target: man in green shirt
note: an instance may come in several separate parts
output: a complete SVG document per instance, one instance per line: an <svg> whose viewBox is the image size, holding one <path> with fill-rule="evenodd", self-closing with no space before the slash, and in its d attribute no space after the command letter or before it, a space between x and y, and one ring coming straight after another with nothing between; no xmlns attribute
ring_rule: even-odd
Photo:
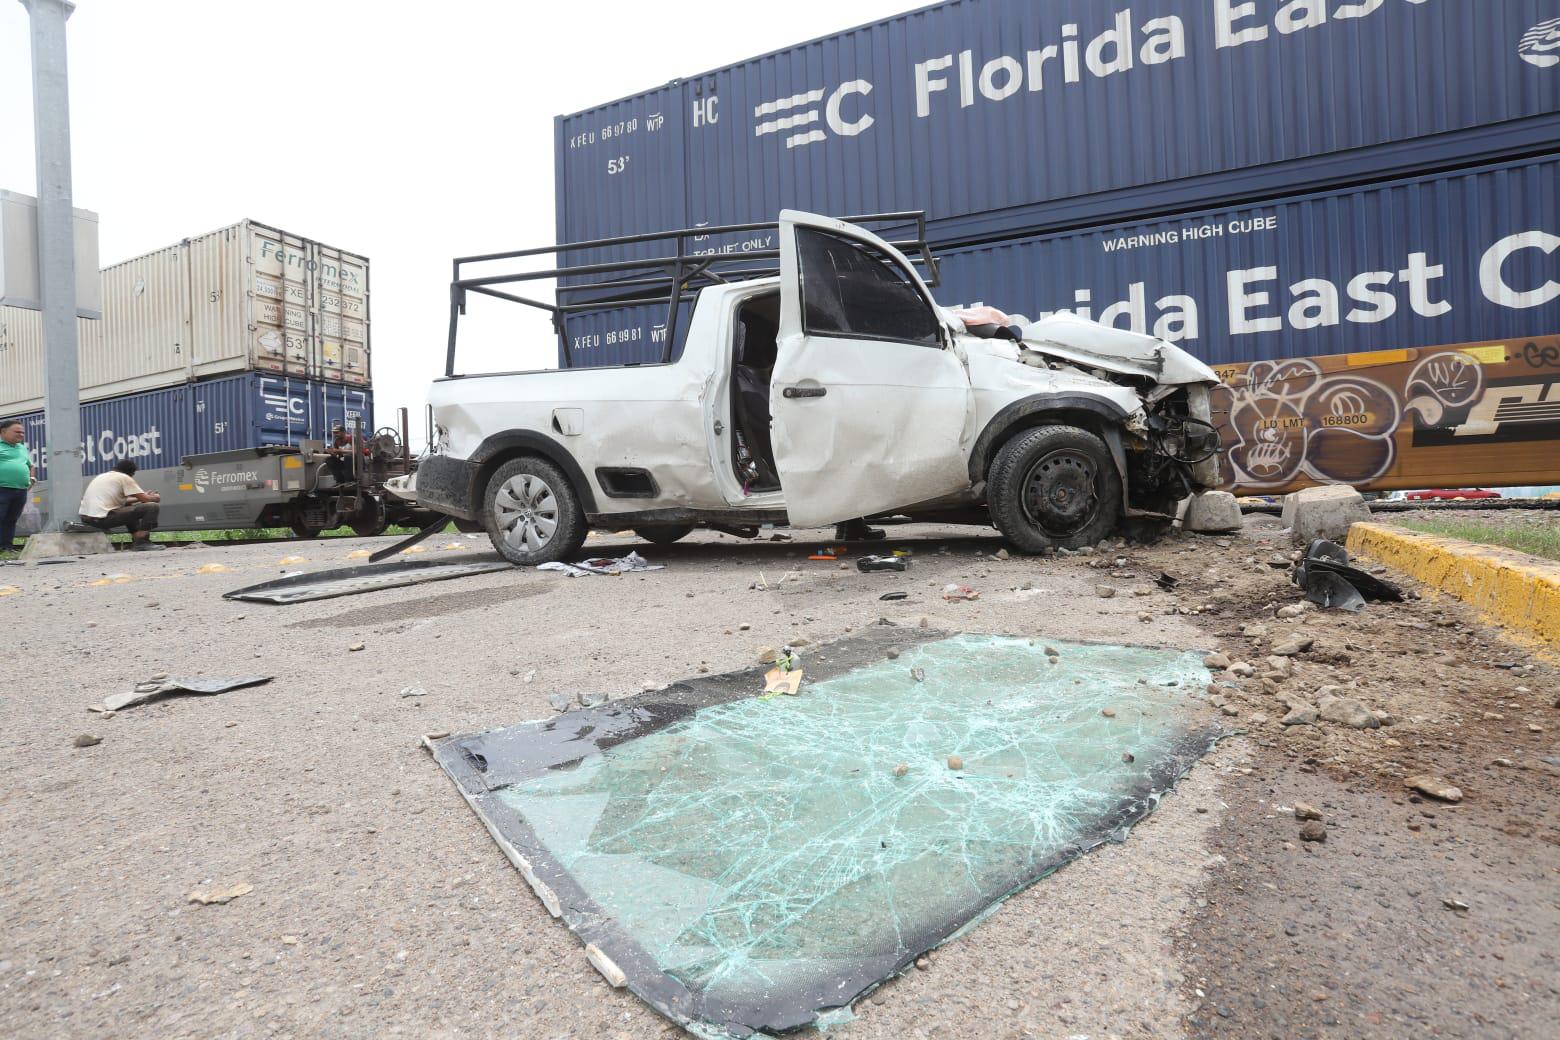
<svg viewBox="0 0 1560 1040"><path fill-rule="evenodd" d="M26 504L29 491L35 476L25 443L24 425L17 419L0 419L0 552L12 552L16 526Z"/></svg>

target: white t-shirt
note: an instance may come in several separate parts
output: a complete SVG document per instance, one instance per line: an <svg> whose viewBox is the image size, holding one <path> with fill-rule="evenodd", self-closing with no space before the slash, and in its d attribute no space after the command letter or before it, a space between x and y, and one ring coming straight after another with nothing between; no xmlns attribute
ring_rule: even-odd
<svg viewBox="0 0 1560 1040"><path fill-rule="evenodd" d="M99 518L106 517L110 511L131 504L133 495L145 493L132 477L116 471L109 471L93 478L86 488L79 510L81 516Z"/></svg>

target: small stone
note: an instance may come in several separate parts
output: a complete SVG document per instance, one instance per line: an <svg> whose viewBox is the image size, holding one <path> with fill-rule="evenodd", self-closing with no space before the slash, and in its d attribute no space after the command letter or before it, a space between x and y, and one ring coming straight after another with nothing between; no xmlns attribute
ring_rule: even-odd
<svg viewBox="0 0 1560 1040"><path fill-rule="evenodd" d="M230 720L224 723L225 728L234 728L238 726L238 722Z"/></svg>
<svg viewBox="0 0 1560 1040"><path fill-rule="evenodd" d="M999 548L994 555L995 559L1002 561L1006 561L1010 559L1010 552L1005 548Z"/></svg>
<svg viewBox="0 0 1560 1040"><path fill-rule="evenodd" d="M607 694L597 691L586 691L578 694L578 700L581 706L586 708L590 708L598 706L607 702L608 698Z"/></svg>
<svg viewBox="0 0 1560 1040"><path fill-rule="evenodd" d="M896 648L891 648L887 650L886 655L889 660L894 660L899 658L901 652Z"/></svg>
<svg viewBox="0 0 1560 1040"><path fill-rule="evenodd" d="M1314 639L1297 634L1289 636L1282 640L1272 648L1272 655L1284 657L1291 657L1308 651L1314 644Z"/></svg>
<svg viewBox="0 0 1560 1040"><path fill-rule="evenodd" d="M929 627L929 619L923 615L919 620L918 627L924 629Z"/></svg>
<svg viewBox="0 0 1560 1040"><path fill-rule="evenodd" d="M1324 823L1314 819L1305 823L1300 829L1299 835L1302 841L1313 842L1325 842L1327 838L1327 831Z"/></svg>
<svg viewBox="0 0 1560 1040"><path fill-rule="evenodd" d="M165 680L169 677L167 672L158 672L149 677L150 681L158 681Z"/></svg>
<svg viewBox="0 0 1560 1040"><path fill-rule="evenodd" d="M961 756L955 755L950 755L947 759L947 765L948 769L956 771L964 769L964 762Z"/></svg>
<svg viewBox="0 0 1560 1040"><path fill-rule="evenodd" d="M1442 897L1442 903L1446 908L1455 912L1465 913L1471 910L1470 904L1454 898Z"/></svg>
<svg viewBox="0 0 1560 1040"><path fill-rule="evenodd" d="M1295 702L1290 706L1290 710L1280 719L1280 724L1285 726L1314 725L1318 719L1319 713L1315 706L1305 702Z"/></svg>
<svg viewBox="0 0 1560 1040"><path fill-rule="evenodd" d="M1227 704L1219 706L1222 714L1227 717L1238 717L1239 711L1235 706Z"/></svg>
<svg viewBox="0 0 1560 1040"><path fill-rule="evenodd" d="M1103 717L1109 718L1113 718L1117 715L1115 709L1108 707L1102 709L1100 713Z"/></svg>
<svg viewBox="0 0 1560 1040"><path fill-rule="evenodd" d="M1106 599L1113 598L1116 594L1116 588L1104 585L1095 586L1095 592L1098 597Z"/></svg>
<svg viewBox="0 0 1560 1040"><path fill-rule="evenodd" d="M1046 656L1053 657L1059 657L1059 651L1051 646L1047 645L1043 647L1043 652Z"/></svg>
<svg viewBox="0 0 1560 1040"><path fill-rule="evenodd" d="M1293 812L1296 819L1304 821L1309 820L1323 820L1323 815L1319 810L1307 803L1297 801L1293 808Z"/></svg>
<svg viewBox="0 0 1560 1040"><path fill-rule="evenodd" d="M1144 623L1151 623L1154 619L1152 614L1147 612L1140 612L1137 616L1138 621Z"/></svg>
<svg viewBox="0 0 1560 1040"><path fill-rule="evenodd" d="M1278 609L1275 616L1281 619L1292 619L1301 617L1305 612L1305 607L1301 604L1291 604Z"/></svg>
<svg viewBox="0 0 1560 1040"><path fill-rule="evenodd" d="M893 775L901 778L907 775L909 771L909 766L905 763L898 763L893 770Z"/></svg>
<svg viewBox="0 0 1560 1040"><path fill-rule="evenodd" d="M299 944L299 938L297 935L288 935L283 935L279 938L282 944L291 946Z"/></svg>
<svg viewBox="0 0 1560 1040"><path fill-rule="evenodd" d="M94 735L86 734L82 734L75 737L73 741L73 746L77 748L84 748L94 746L102 742L102 738Z"/></svg>
<svg viewBox="0 0 1560 1040"><path fill-rule="evenodd" d="M925 678L925 671L920 667L913 667L909 673L914 682L924 682Z"/></svg>
<svg viewBox="0 0 1560 1040"><path fill-rule="evenodd" d="M1317 703L1320 719L1357 729L1378 728L1381 722L1359 701L1351 697L1341 696L1336 692L1342 688L1329 686L1320 688Z"/></svg>
<svg viewBox="0 0 1560 1040"><path fill-rule="evenodd" d="M1125 763L1131 763L1135 761L1135 756L1130 752L1122 752L1121 756L1121 761Z"/></svg>
<svg viewBox="0 0 1560 1040"><path fill-rule="evenodd" d="M1267 668L1267 676L1276 679L1286 679L1292 676L1294 665L1292 658L1280 656L1268 656L1265 661Z"/></svg>
<svg viewBox="0 0 1560 1040"><path fill-rule="evenodd" d="M1239 661L1231 664L1228 669L1229 674L1242 678L1249 678L1255 675L1255 667L1244 661Z"/></svg>
<svg viewBox="0 0 1560 1040"><path fill-rule="evenodd" d="M428 691L423 687L414 685L410 685L400 689L400 696L403 698L418 698L426 696Z"/></svg>
<svg viewBox="0 0 1560 1040"><path fill-rule="evenodd" d="M348 648L349 652L357 652L365 650L366 644L362 642L352 643Z"/></svg>
<svg viewBox="0 0 1560 1040"><path fill-rule="evenodd" d="M915 967L920 970L930 970L932 963L931 955L925 955L916 959L915 963Z"/></svg>
<svg viewBox="0 0 1560 1040"><path fill-rule="evenodd" d="M1255 713L1250 716L1249 721L1254 725L1264 725L1269 721L1269 717L1263 713Z"/></svg>
<svg viewBox="0 0 1560 1040"><path fill-rule="evenodd" d="M1216 652L1206 656L1203 660L1203 666L1211 670L1225 670L1229 668L1232 662L1228 656L1221 652Z"/></svg>
<svg viewBox="0 0 1560 1040"><path fill-rule="evenodd" d="M1248 623L1241 626L1241 633L1245 638L1256 639L1265 638L1268 634L1268 629L1266 625L1258 623Z"/></svg>
<svg viewBox="0 0 1560 1040"><path fill-rule="evenodd" d="M752 627L750 623L742 623L737 626L739 631L749 631Z"/></svg>
<svg viewBox="0 0 1560 1040"><path fill-rule="evenodd" d="M556 691L548 695L548 701L553 710L560 712L564 712L568 710L570 706L570 699L566 694Z"/></svg>
<svg viewBox="0 0 1560 1040"><path fill-rule="evenodd" d="M758 649L757 656L757 661L761 664L767 664L774 663L777 658L778 652L774 647L765 646Z"/></svg>
<svg viewBox="0 0 1560 1040"><path fill-rule="evenodd" d="M1408 777L1403 781L1407 787L1435 799L1450 803L1461 802L1464 793L1457 787L1442 778L1422 774Z"/></svg>

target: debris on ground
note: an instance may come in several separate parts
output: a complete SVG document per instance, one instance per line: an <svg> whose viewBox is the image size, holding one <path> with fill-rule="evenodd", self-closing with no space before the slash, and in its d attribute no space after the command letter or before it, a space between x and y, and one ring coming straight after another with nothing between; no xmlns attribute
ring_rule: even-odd
<svg viewBox="0 0 1560 1040"><path fill-rule="evenodd" d="M578 700L581 706L587 708L591 708L599 706L606 703L609 699L608 694L598 691L588 691L579 693Z"/></svg>
<svg viewBox="0 0 1560 1040"><path fill-rule="evenodd" d="M72 742L74 747L79 748L84 748L94 746L102 742L102 738L91 734L79 734Z"/></svg>
<svg viewBox="0 0 1560 1040"><path fill-rule="evenodd" d="M350 652L359 652L366 649L366 644L362 642L357 642L349 645L348 650Z"/></svg>
<svg viewBox="0 0 1560 1040"><path fill-rule="evenodd" d="M879 597L880 601L899 601L908 599L908 593L901 591L886 593Z"/></svg>
<svg viewBox="0 0 1560 1040"><path fill-rule="evenodd" d="M1095 592L1098 597L1106 599L1113 598L1116 594L1116 588L1105 585L1100 585L1095 587Z"/></svg>
<svg viewBox="0 0 1560 1040"><path fill-rule="evenodd" d="M1327 832L1325 824L1319 820L1313 819L1304 823L1300 828L1299 835L1302 841L1319 843L1327 841Z"/></svg>
<svg viewBox="0 0 1560 1040"><path fill-rule="evenodd" d="M765 686L763 692L763 697L771 697L782 694L795 697L799 692L799 687L803 677L803 672L801 668L787 669L778 666L769 670L765 676Z"/></svg>
<svg viewBox="0 0 1560 1040"><path fill-rule="evenodd" d="M1314 807L1306 803L1297 801L1293 807L1293 814L1296 819L1302 821L1308 821L1312 820L1321 821L1323 817L1322 813Z"/></svg>
<svg viewBox="0 0 1560 1040"><path fill-rule="evenodd" d="M954 583L948 583L943 590L943 600L948 601L973 601L980 599L980 593L972 588Z"/></svg>
<svg viewBox="0 0 1560 1040"><path fill-rule="evenodd" d="M1323 607L1358 612L1363 609L1367 601L1401 601L1403 597L1398 587L1350 565L1350 556L1343 547L1323 538L1312 542L1293 574L1294 583L1306 591L1307 599Z"/></svg>
<svg viewBox="0 0 1560 1040"><path fill-rule="evenodd" d="M1407 787L1431 798L1450 803L1460 802L1463 798L1463 792L1456 786L1441 778L1428 775L1415 775L1406 778L1404 782Z"/></svg>
<svg viewBox="0 0 1560 1040"><path fill-rule="evenodd" d="M274 677L266 675L249 676L230 679L195 679L171 678L164 674L160 674L147 681L138 682L131 691L107 695L99 705L91 706L89 710L100 712L116 712L159 697L183 694L209 696L269 683Z"/></svg>
<svg viewBox="0 0 1560 1040"><path fill-rule="evenodd" d="M652 565L637 552L631 552L625 556L617 558L592 558L572 564L557 562L541 564L536 569L540 571L556 571L565 573L570 577L578 577L591 574L617 576L623 574L664 570L664 565Z"/></svg>
<svg viewBox="0 0 1560 1040"><path fill-rule="evenodd" d="M428 692L424 687L416 685L409 685L401 689L400 694L401 698L419 698L427 696Z"/></svg>
<svg viewBox="0 0 1560 1040"><path fill-rule="evenodd" d="M238 883L227 887L217 887L199 888L191 891L187 897L188 902L202 905L225 904L254 890L254 885L247 883Z"/></svg>
<svg viewBox="0 0 1560 1040"><path fill-rule="evenodd" d="M858 570L864 573L883 572L905 572L911 562L908 558L901 556L889 556L871 555L860 558L857 563Z"/></svg>
<svg viewBox="0 0 1560 1040"><path fill-rule="evenodd" d="M951 770L958 771L964 769L964 763L962 757L955 755L950 755L947 759L947 767Z"/></svg>
<svg viewBox="0 0 1560 1040"><path fill-rule="evenodd" d="M570 706L570 700L568 696L560 692L554 692L548 695L548 701L551 707L556 711L561 713L567 711Z"/></svg>
<svg viewBox="0 0 1560 1040"><path fill-rule="evenodd" d="M418 561L388 564L372 564L294 575L224 593L224 599L282 605L320 600L461 577L512 570L514 566L504 561L484 560Z"/></svg>
<svg viewBox="0 0 1560 1040"><path fill-rule="evenodd" d="M909 673L913 681L919 683L925 681L925 672L923 668L919 667L913 667Z"/></svg>

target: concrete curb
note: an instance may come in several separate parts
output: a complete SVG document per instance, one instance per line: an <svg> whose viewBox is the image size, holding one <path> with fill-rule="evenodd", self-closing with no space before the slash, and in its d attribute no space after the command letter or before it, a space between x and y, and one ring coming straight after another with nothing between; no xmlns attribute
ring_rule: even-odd
<svg viewBox="0 0 1560 1040"><path fill-rule="evenodd" d="M1511 550L1374 523L1354 523L1349 530L1346 546L1351 553L1364 555L1410 575L1432 587L1467 602L1492 621L1519 634L1531 637L1553 650L1560 650L1560 564Z"/></svg>

